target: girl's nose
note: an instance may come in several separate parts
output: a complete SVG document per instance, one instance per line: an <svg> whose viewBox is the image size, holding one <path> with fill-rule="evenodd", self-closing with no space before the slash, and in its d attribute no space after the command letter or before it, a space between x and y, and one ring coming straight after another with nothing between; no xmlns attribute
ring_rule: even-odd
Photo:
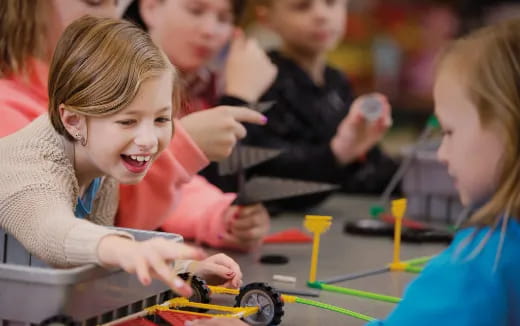
<svg viewBox="0 0 520 326"><path fill-rule="evenodd" d="M158 138L156 134L153 129L154 128L140 128L137 134L134 139L134 143L144 152L148 152L156 147L158 143Z"/></svg>

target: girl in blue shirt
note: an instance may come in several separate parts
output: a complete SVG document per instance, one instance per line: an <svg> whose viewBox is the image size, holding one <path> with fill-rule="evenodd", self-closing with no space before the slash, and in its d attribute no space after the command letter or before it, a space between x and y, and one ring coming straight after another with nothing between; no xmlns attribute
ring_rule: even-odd
<svg viewBox="0 0 520 326"><path fill-rule="evenodd" d="M369 326L437 325L442 322L443 326L460 325L476 326L493 325L520 325L520 258L520 224L518 220L520 213L520 116L520 20L516 19L482 29L454 42L443 54L439 63L434 90L435 112L443 128L443 140L438 152L438 159L445 164L454 180L463 205L476 207L463 229L459 231L450 247L431 261L417 279L408 287L401 302L385 321L371 322Z"/></svg>

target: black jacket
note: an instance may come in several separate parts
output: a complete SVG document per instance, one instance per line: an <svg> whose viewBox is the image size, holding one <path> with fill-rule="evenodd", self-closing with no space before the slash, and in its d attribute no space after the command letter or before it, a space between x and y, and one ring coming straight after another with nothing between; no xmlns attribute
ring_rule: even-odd
<svg viewBox="0 0 520 326"><path fill-rule="evenodd" d="M366 160L342 166L338 164L330 148L329 144L339 124L347 114L354 97L352 89L342 72L327 66L324 77L326 83L321 87L317 86L299 66L277 52L270 52L269 56L278 68L278 76L273 84L260 101L277 101L271 110L265 113L269 120L266 126L247 125L248 134L243 143L256 146L283 149L283 153L276 158L249 169L248 175L261 175L333 183L341 186L342 191L353 193L381 193L396 169L396 163L376 147L367 153ZM327 195L319 194L281 201L277 204L283 208L302 208L320 203ZM236 101L225 97L221 104L241 104ZM219 181L210 175L205 174L210 180L219 185ZM235 190L228 188L224 190Z"/></svg>

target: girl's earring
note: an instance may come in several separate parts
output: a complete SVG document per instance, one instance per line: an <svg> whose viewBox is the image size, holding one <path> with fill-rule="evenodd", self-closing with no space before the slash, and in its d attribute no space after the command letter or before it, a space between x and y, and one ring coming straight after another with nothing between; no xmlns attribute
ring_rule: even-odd
<svg viewBox="0 0 520 326"><path fill-rule="evenodd" d="M86 146L87 142L87 140L83 135L82 136L79 132L75 134L75 139L80 142L80 143L82 146Z"/></svg>

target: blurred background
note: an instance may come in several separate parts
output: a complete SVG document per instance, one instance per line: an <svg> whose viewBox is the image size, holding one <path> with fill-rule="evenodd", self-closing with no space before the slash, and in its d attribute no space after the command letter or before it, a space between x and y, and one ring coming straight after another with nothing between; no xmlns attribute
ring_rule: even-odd
<svg viewBox="0 0 520 326"><path fill-rule="evenodd" d="M385 93L392 101L394 116L394 126L383 142L383 147L392 154L396 155L403 146L414 141L429 115L433 112L432 93L433 74L436 55L450 40L478 27L497 21L520 15L520 1L480 0L350 0L348 21L346 32L341 43L329 56L330 63L345 72L352 82L357 94L378 91ZM278 42L276 36L259 24L250 15L246 19L247 32L258 39L265 48L275 47Z"/></svg>

